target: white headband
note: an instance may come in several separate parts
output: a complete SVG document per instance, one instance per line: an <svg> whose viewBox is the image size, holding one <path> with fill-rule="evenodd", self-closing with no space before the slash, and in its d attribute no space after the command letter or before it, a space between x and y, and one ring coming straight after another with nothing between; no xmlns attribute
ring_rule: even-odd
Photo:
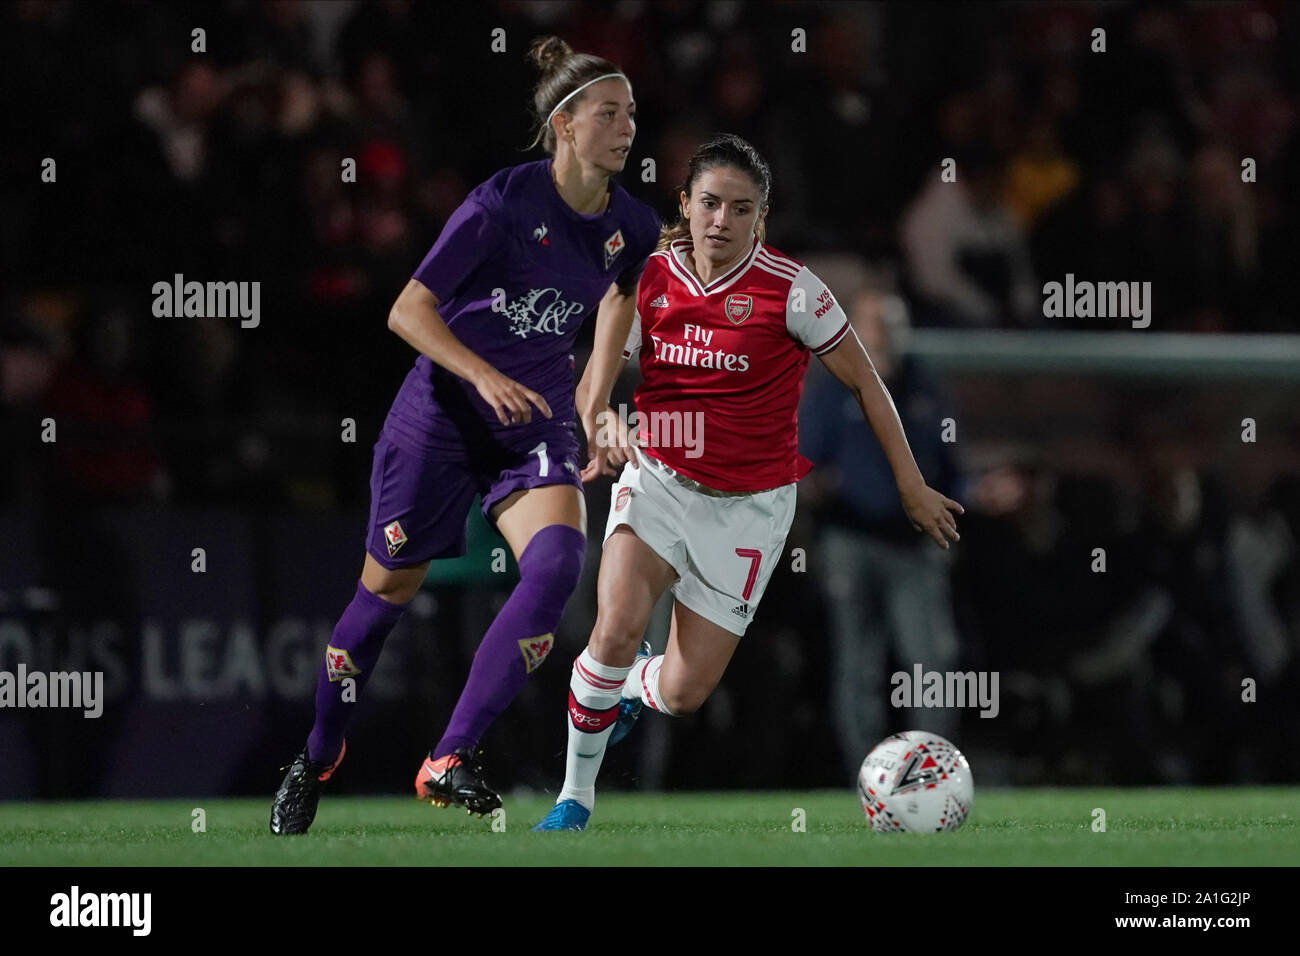
<svg viewBox="0 0 1300 956"><path fill-rule="evenodd" d="M623 74L619 72L615 72L599 76L581 85L561 100L551 112L546 121L544 127L549 128L552 120L557 112L571 99L589 86L604 79L615 77L622 77L627 83L630 92L631 88L630 80Z"/></svg>

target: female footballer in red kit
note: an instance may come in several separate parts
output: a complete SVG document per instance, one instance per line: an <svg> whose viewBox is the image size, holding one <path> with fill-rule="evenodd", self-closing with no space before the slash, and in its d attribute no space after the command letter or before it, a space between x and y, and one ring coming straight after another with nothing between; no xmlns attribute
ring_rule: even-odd
<svg viewBox="0 0 1300 956"><path fill-rule="evenodd" d="M797 408L810 353L817 354L831 373L855 395L893 470L903 507L913 525L945 548L959 538L952 512L965 513L961 505L927 486L913 458L892 400L843 312L825 285L803 265L763 243L771 179L769 167L751 144L727 134L702 145L692 156L680 195L681 220L664 230L637 287L635 315L598 322L593 354L577 390L578 408L590 446L583 481L610 473L623 455L631 455L613 489L599 573L597 621L571 675L565 785L551 811L534 830L583 830L594 804L595 780L607 745L622 738L645 706L671 716L696 711L717 685L754 614L782 551L794 513L796 484L813 466L797 452ZM639 429L633 439L602 440L611 385L638 350L644 380L634 394ZM670 586L675 598L666 653L652 657L641 643L654 605ZM691 435L690 443L663 439Z"/></svg>

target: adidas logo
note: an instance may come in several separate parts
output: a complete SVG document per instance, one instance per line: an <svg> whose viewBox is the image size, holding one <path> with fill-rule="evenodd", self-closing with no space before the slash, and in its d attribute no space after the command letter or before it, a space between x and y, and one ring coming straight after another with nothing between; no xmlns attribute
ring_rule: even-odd
<svg viewBox="0 0 1300 956"><path fill-rule="evenodd" d="M749 613L748 603L747 603L731 608L732 613L742 617L747 617Z"/></svg>
<svg viewBox="0 0 1300 956"><path fill-rule="evenodd" d="M649 304L651 308L663 308L668 307L669 304L665 294L661 294Z"/></svg>

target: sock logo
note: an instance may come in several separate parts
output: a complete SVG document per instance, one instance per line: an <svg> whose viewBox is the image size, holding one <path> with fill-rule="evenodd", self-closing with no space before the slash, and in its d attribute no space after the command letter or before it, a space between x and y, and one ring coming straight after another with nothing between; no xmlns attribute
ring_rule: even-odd
<svg viewBox="0 0 1300 956"><path fill-rule="evenodd" d="M580 731L590 733L596 733L606 730L617 720L619 709L618 703L605 710L595 710L584 706L578 703L572 691L570 689L568 710L573 725Z"/></svg>
<svg viewBox="0 0 1300 956"><path fill-rule="evenodd" d="M354 665L347 650L337 649L331 646L327 646L326 653L326 663L329 682L336 682L348 677L355 677L362 672Z"/></svg>
<svg viewBox="0 0 1300 956"><path fill-rule="evenodd" d="M519 640L519 645L525 661L526 673L530 673L542 664L553 647L553 634L548 633L532 638Z"/></svg>
<svg viewBox="0 0 1300 956"><path fill-rule="evenodd" d="M387 548L390 558L395 556L400 549L407 541L407 537L397 520L384 527L384 535Z"/></svg>

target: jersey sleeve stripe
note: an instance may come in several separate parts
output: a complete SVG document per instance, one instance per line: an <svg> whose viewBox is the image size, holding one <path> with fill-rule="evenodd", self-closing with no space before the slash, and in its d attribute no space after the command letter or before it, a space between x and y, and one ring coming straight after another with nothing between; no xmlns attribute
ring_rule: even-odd
<svg viewBox="0 0 1300 956"><path fill-rule="evenodd" d="M802 266L800 263L790 258L773 252L770 247L764 246L762 252L763 255L773 262L780 264L797 272Z"/></svg>
<svg viewBox="0 0 1300 956"><path fill-rule="evenodd" d="M790 278L794 278L801 268L787 260L780 260L772 256L764 250L757 259L757 261L770 267L769 271L778 271L784 273L788 273Z"/></svg>
<svg viewBox="0 0 1300 956"><path fill-rule="evenodd" d="M770 266L764 262L756 260L754 266L785 280L793 282L794 275L779 270Z"/></svg>
<svg viewBox="0 0 1300 956"><path fill-rule="evenodd" d="M797 276L798 272L794 270L789 270L783 267L773 264L770 260L760 260L755 263L762 266L770 272L784 277L793 282Z"/></svg>
<svg viewBox="0 0 1300 956"><path fill-rule="evenodd" d="M843 325L826 343L819 347L812 350L814 354L820 355L830 350L835 347L847 333L850 327L850 323L847 319Z"/></svg>

